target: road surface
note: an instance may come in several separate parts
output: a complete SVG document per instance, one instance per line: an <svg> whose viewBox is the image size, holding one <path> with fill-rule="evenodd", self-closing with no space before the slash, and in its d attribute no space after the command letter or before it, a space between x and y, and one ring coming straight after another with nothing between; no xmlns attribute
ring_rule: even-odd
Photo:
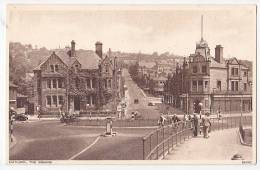
<svg viewBox="0 0 260 170"><path fill-rule="evenodd" d="M40 121L19 123L15 123L14 128L14 135L16 143L10 148L9 152L10 160L66 160L71 159L90 160L109 160L113 159L120 160L135 160L142 159L142 137L154 129L150 128L115 128L112 130L118 133L115 137L104 137L100 136L105 132L105 127L80 127L65 125L58 121L48 120L42 120Z"/></svg>
<svg viewBox="0 0 260 170"><path fill-rule="evenodd" d="M137 111L141 114L142 118L147 119L159 119L160 113L157 106L148 106L149 100L149 99L144 93L141 88L140 89L132 79L127 69L123 69L123 76L125 79L125 84L127 87L126 97L127 107L127 118L130 118L133 111ZM136 99L140 100L139 101L139 103L135 104L134 101Z"/></svg>

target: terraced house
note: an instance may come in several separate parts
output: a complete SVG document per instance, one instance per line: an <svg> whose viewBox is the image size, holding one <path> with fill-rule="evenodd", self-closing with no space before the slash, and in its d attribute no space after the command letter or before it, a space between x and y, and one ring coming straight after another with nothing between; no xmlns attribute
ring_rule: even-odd
<svg viewBox="0 0 260 170"><path fill-rule="evenodd" d="M34 69L34 99L35 107L40 106L42 114L54 114L58 112L60 107L65 111L71 111L82 114L90 113L114 112L117 104L121 96L120 88L121 84L121 71L118 66L116 57L112 57L110 51L107 55L102 52L102 42L96 42L95 47L96 47L95 51L79 50L75 50L75 42L72 40L70 48L59 50L55 50L51 55L46 57L40 65Z"/></svg>

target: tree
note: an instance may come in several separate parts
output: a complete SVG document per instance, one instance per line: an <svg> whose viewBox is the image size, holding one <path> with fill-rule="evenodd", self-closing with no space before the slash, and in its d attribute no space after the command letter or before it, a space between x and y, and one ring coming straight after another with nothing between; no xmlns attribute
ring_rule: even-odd
<svg viewBox="0 0 260 170"><path fill-rule="evenodd" d="M157 82L152 79L149 79L148 82L148 87L151 94L152 92L153 94L154 90L156 84L155 83Z"/></svg>
<svg viewBox="0 0 260 170"><path fill-rule="evenodd" d="M133 65L130 65L129 68L129 73L135 82L138 78L138 63L137 63Z"/></svg>
<svg viewBox="0 0 260 170"><path fill-rule="evenodd" d="M158 57L158 55L159 57L158 52L153 52L152 57Z"/></svg>

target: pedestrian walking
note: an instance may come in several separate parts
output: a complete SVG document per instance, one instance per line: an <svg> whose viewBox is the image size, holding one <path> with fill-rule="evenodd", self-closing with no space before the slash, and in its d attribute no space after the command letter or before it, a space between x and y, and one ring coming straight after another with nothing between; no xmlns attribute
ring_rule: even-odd
<svg viewBox="0 0 260 170"><path fill-rule="evenodd" d="M166 118L162 115L161 115L158 122L160 126L164 126L164 125Z"/></svg>
<svg viewBox="0 0 260 170"><path fill-rule="evenodd" d="M61 119L62 115L62 106L60 106L59 109L59 116Z"/></svg>
<svg viewBox="0 0 260 170"><path fill-rule="evenodd" d="M176 123L180 121L180 117L179 119L178 117L175 113L172 118L172 123Z"/></svg>
<svg viewBox="0 0 260 170"><path fill-rule="evenodd" d="M221 113L220 108L218 111L218 119L220 120L222 116Z"/></svg>
<svg viewBox="0 0 260 170"><path fill-rule="evenodd" d="M40 109L40 106L39 104L36 108L36 112L38 116L39 121L41 117Z"/></svg>
<svg viewBox="0 0 260 170"><path fill-rule="evenodd" d="M136 113L132 112L131 119L134 120L135 120L135 114Z"/></svg>
<svg viewBox="0 0 260 170"><path fill-rule="evenodd" d="M10 141L13 142L13 128L14 130L13 124L15 119L15 115L16 113L13 107L11 107L9 111L9 129Z"/></svg>
<svg viewBox="0 0 260 170"><path fill-rule="evenodd" d="M209 137L208 132L209 134L209 129L211 125L210 118L209 117L209 113L207 113L206 112L205 117L202 118L203 132L203 134L204 138L208 138Z"/></svg>
<svg viewBox="0 0 260 170"><path fill-rule="evenodd" d="M200 129L199 118L197 114L195 113L194 112L192 120L193 124L193 133L195 137L198 136L199 130Z"/></svg>
<svg viewBox="0 0 260 170"><path fill-rule="evenodd" d="M188 114L188 120L190 121L192 118L190 114Z"/></svg>

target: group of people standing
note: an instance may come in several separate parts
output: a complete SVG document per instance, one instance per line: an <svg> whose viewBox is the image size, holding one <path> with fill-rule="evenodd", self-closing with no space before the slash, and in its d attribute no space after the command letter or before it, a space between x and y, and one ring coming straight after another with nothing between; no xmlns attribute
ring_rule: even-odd
<svg viewBox="0 0 260 170"><path fill-rule="evenodd" d="M191 121L193 125L193 133L194 137L196 137L201 134L201 132L203 133L203 137L205 138L209 138L209 134L211 126L211 122L209 117L209 113L205 113L205 116L202 117L202 115L197 113L193 113L193 115L184 115L183 121ZM160 126L164 126L165 122L170 120L165 117L166 116L161 115L159 119L158 123ZM179 118L175 113L171 118L171 119L169 123L173 123L173 124L177 123L183 119Z"/></svg>
<svg viewBox="0 0 260 170"><path fill-rule="evenodd" d="M194 113L193 116L192 120L193 124L193 131L194 137L196 137L200 134L199 133L201 134L201 128L202 126L203 136L205 138L209 138L209 134L211 126L211 122L209 117L209 113L206 113L204 117L202 117L196 113Z"/></svg>
<svg viewBox="0 0 260 170"><path fill-rule="evenodd" d="M160 126L164 126L164 125L167 121L171 123L176 123L182 120L175 114L172 116L170 120L165 117L164 114L162 114L159 119L158 122L158 123Z"/></svg>

